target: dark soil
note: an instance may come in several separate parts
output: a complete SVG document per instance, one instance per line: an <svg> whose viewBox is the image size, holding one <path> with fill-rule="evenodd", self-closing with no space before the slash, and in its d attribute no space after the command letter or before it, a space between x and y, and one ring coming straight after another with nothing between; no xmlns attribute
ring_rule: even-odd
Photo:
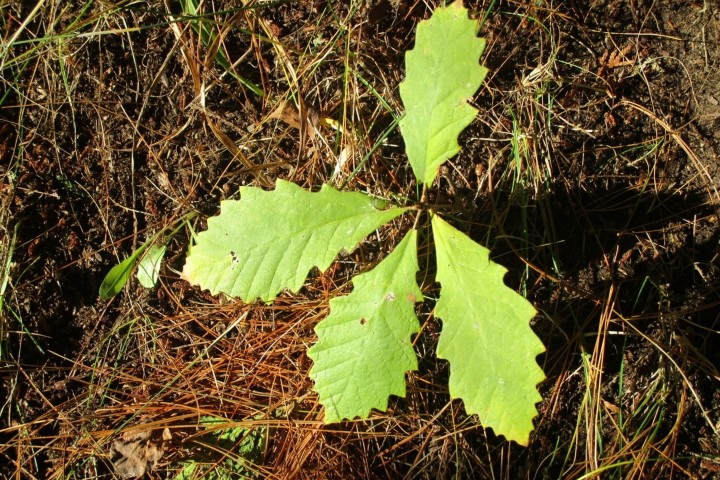
<svg viewBox="0 0 720 480"><path fill-rule="evenodd" d="M359 151L367 153L393 120L368 84L398 113L404 52L413 46L415 25L433 10L423 2L296 2L265 6L250 14L232 0L213 6L216 22L227 22L228 53L239 75L262 88L263 99L221 70L190 28L183 35L208 87L204 110L196 97L196 84L164 5L122 3L112 14L104 3L89 6L87 27L71 27L80 10L40 13L25 29L20 39L38 38L73 28L74 34L46 45L28 42L14 47L13 57L28 51L28 62L3 69L5 95L0 112L0 198L6 251L14 238L8 287L5 294L0 440L0 476L7 478L113 478L110 445L121 429L142 423L174 432L159 466L146 478L170 478L174 463L187 457L199 414L272 420L271 436L256 469L263 478L581 478L720 478L720 240L718 180L720 162L720 9L714 1L607 0L592 2L465 2L475 18L489 13L480 33L489 41L483 60L491 74L472 102L482 113L461 137L462 151L443 171L429 201L449 205L457 226L493 249L494 259L508 268L507 285L523 289L540 313L532 325L548 349L538 360L546 373L536 426L527 448L503 441L464 413L461 402L448 400L446 363L434 358L441 325L430 316L431 301L420 312L424 327L417 342L420 370L409 375L407 398L392 399L389 412L367 421L323 427L304 352L315 340L312 328L327 312L328 299L350 289L349 279L388 249L369 242L325 274L314 273L298 296L284 295L273 305L242 305L209 295L179 279L191 233L186 227L170 241L160 286L149 292L132 279L120 295L106 302L97 293L106 272L157 232L175 227L182 216L197 210L196 232L241 185L258 184L258 176L232 155L209 124L215 123L270 179L285 178L314 189L331 177L340 150L334 130L320 127L326 142L301 136L291 119L272 114L296 87L283 72L286 60L298 70L302 98L323 117L345 121L357 133ZM378 194L416 191L396 129L369 158L349 187ZM29 4L2 7L6 40L31 12ZM259 42L247 32L265 36L257 17L268 24L289 55L284 61L270 42ZM524 155L514 156L510 140L514 129L524 133ZM367 83L343 83L346 61ZM203 347L215 341L212 358L194 363ZM128 28L124 33L89 34Z"/></svg>

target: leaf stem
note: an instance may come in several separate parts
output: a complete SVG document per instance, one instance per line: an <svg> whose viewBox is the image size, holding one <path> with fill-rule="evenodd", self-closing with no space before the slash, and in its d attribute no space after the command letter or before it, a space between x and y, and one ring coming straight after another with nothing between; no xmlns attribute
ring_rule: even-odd
<svg viewBox="0 0 720 480"><path fill-rule="evenodd" d="M415 219L413 226L413 230L416 230L419 222L420 217L423 212L423 208L419 208L421 209L418 209L416 214ZM427 193L427 186L423 183L423 187L420 200L420 205L424 205Z"/></svg>

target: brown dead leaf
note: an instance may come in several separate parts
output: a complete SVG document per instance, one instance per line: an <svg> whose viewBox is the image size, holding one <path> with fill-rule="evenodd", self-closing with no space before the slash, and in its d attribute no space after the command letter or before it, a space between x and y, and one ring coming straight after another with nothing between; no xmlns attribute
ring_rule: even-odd
<svg viewBox="0 0 720 480"><path fill-rule="evenodd" d="M284 102L274 111L270 115L271 118L276 118L286 123L292 127L300 130L301 151L307 141L313 139L320 124L320 115L318 111L311 106L307 106L305 102L301 100L299 109L291 102Z"/></svg>
<svg viewBox="0 0 720 480"><path fill-rule="evenodd" d="M606 72L608 70L616 69L622 67L635 65L635 59L627 57L633 48L633 44L627 44L623 49L610 52L610 51L606 49L598 60L600 66L597 73L601 78Z"/></svg>
<svg viewBox="0 0 720 480"><path fill-rule="evenodd" d="M113 459L113 464L117 474L123 478L137 478L143 476L146 472L154 469L157 463L164 454L164 450L163 443L171 438L169 429L165 428L162 434L162 438L154 439L151 431L147 431L128 433L123 434L120 439L114 441L110 452Z"/></svg>

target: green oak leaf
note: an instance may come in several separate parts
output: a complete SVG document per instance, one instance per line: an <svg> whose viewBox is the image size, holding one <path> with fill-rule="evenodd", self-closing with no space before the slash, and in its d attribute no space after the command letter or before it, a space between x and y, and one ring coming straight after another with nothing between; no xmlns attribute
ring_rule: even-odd
<svg viewBox="0 0 720 480"><path fill-rule="evenodd" d="M313 266L324 272L341 251L352 251L364 237L385 223L403 213L407 208L377 209L373 197L357 192L340 192L325 184L319 192L309 192L290 182L278 180L275 191L267 191L254 187L240 187L241 199L221 201L221 215L208 219L208 229L198 234L195 244L190 249L181 277L208 290L213 294L220 292L249 302L258 298L271 302L283 288L297 293Z"/></svg>
<svg viewBox="0 0 720 480"><path fill-rule="evenodd" d="M418 24L414 49L406 52L406 79L399 85L400 95L405 108L405 116L399 121L409 161L418 180L428 186L432 184L440 165L460 151L457 138L461 131L471 123L478 111L466 102L478 89L487 74L487 69L479 64L479 59L485 47L485 40L476 36L476 22L469 19L467 11L460 2L436 9L431 18Z"/></svg>
<svg viewBox="0 0 720 480"><path fill-rule="evenodd" d="M529 302L502 282L507 269L489 260L489 251L435 215L432 224L437 256L437 280L441 285L440 297L436 305L435 314L443 323L436 356L450 361L449 391L452 398L461 398L464 402L467 412L478 415L483 425L522 445L527 445L533 427L532 420L537 414L535 404L541 400L537 386L545 377L535 358L545 349L528 324L537 312Z"/></svg>
<svg viewBox="0 0 720 480"><path fill-rule="evenodd" d="M356 417L367 418L372 408L385 411L389 395L405 396L405 372L417 369L417 360L410 338L420 327L413 304L422 300L422 294L416 282L418 268L416 246L417 231L411 230L391 253L371 271L357 276L353 279L353 291L347 296L330 300L331 314L317 325L318 342L307 352L315 363L310 373L325 411L325 423L331 423Z"/></svg>

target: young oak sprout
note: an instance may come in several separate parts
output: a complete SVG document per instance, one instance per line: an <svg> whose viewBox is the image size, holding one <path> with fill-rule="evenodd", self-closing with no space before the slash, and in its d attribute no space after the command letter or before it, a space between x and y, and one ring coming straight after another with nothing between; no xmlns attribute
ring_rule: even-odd
<svg viewBox="0 0 720 480"><path fill-rule="evenodd" d="M282 290L299 291L313 266L324 272L342 250L352 251L362 239L382 225L407 212L412 207L392 206L363 193L340 191L326 184L317 192L309 192L292 183L280 179L272 192L249 186L240 188L240 200L223 200L220 215L208 220L208 229L198 234L195 246L191 246L182 277L214 293L221 292L244 301L272 301ZM540 396L536 385L545 378L535 359L545 349L528 324L536 312L530 303L503 283L505 268L489 260L489 251L443 220L437 212L430 211L437 266L436 280L442 285L434 313L443 323L436 355L450 362L449 393L463 400L468 413L477 414L483 425L520 444L527 445ZM314 364L310 372L328 423L370 415L372 409L386 410L389 395L405 396L405 372L418 368L411 337L421 329L414 308L424 297L417 283L417 231L414 227L376 267L354 278L352 293L330 300L330 314L316 326L318 341L308 352ZM430 19L418 24L415 47L406 53L406 78L399 87L405 110L400 126L413 174L425 189L431 187L441 165L459 151L458 134L472 122L478 111L466 102L478 90L488 70L478 64L486 42L475 34L477 26L459 1L436 10Z"/></svg>

